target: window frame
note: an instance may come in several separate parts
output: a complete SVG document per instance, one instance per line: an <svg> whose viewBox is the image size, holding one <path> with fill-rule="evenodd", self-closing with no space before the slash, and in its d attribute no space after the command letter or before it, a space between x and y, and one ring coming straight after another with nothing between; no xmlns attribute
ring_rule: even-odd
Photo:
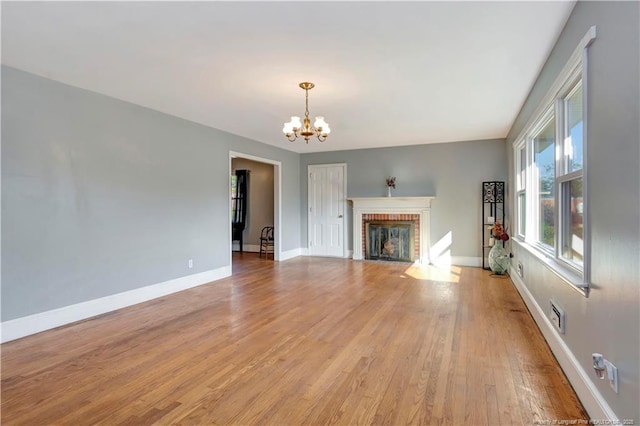
<svg viewBox="0 0 640 426"><path fill-rule="evenodd" d="M576 180L581 179L583 183L583 206L585 205L584 172L586 165L586 121L586 98L584 94L584 81L581 73L575 72L567 78L566 84L562 88L557 102L556 109L558 115L556 135L562 138L557 144L556 167L556 187L557 199L556 214L558 219L556 237L556 257L558 261L563 263L565 267L572 269L577 273L581 274L584 266L584 229L584 221L585 215L583 210L583 266L563 257L563 249L565 245L566 229L568 221L566 215L567 200L566 185ZM582 87L583 93L582 105L583 139L582 153L583 157L583 163L580 169L574 171L568 170L568 164L566 152L567 144L566 137L569 126L567 118L567 99L577 91L578 86Z"/></svg>
<svg viewBox="0 0 640 426"><path fill-rule="evenodd" d="M553 106L550 106L542 115L536 125L532 127L530 134L527 139L531 151L530 162L528 166L531 184L530 198L527 204L536 209L537 213L529 222L532 233L527 234L525 239L535 245L541 251L552 257L556 249L556 224L559 220L557 209L557 196L556 179L557 155L556 151L557 143L557 119L556 112ZM535 138L553 121L555 121L554 132L554 179L553 184L554 188L554 240L552 244L547 244L541 241L540 232L540 194L539 179L535 172L537 169L535 161Z"/></svg>
<svg viewBox="0 0 640 426"><path fill-rule="evenodd" d="M588 93L587 56L588 48L596 37L596 27L592 26L587 32L519 135L513 141L515 196L512 208L516 215L516 230L513 240L518 244L537 257L558 276L585 296L589 295L590 273L590 231L588 217L588 167L587 152L588 140L587 122ZM536 172L534 138L549 124L550 120L555 120L554 151L554 242L552 247L542 242L540 236L540 193L539 182ZM582 196L583 244L582 265L565 257L562 250L565 246L567 235L566 231L570 220L570 199L567 195L567 189L578 179L582 179ZM578 170L568 170L568 161L566 155L567 99L576 92L580 84L582 91L582 168ZM520 207L522 194L524 194L524 212Z"/></svg>
<svg viewBox="0 0 640 426"><path fill-rule="evenodd" d="M516 213L516 229L515 236L523 240L525 239L526 231L526 216L523 216L520 201L523 197L524 199L525 212L526 211L527 201L527 176L526 172L528 161L527 146L524 140L520 140L517 144L514 145L514 161L516 172L516 188L515 201L516 207L514 210Z"/></svg>

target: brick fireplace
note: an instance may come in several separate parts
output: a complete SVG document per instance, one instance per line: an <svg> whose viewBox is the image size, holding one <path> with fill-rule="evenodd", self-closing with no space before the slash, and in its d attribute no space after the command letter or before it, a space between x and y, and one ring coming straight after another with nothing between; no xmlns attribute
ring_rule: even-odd
<svg viewBox="0 0 640 426"><path fill-rule="evenodd" d="M431 200L435 197L368 197L366 198L349 198L353 205L353 260L362 260L367 258L367 225L373 223L411 223L413 229L412 260L426 264L430 263L429 250L430 208Z"/></svg>
<svg viewBox="0 0 640 426"><path fill-rule="evenodd" d="M420 249L420 216L417 214L374 214L362 214L363 249L364 259L410 261L415 261Z"/></svg>

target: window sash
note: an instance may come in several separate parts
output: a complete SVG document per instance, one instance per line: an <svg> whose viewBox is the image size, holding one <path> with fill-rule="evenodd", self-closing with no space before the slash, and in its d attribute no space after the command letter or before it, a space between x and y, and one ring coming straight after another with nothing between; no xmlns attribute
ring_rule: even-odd
<svg viewBox="0 0 640 426"><path fill-rule="evenodd" d="M517 176L516 189L519 191L526 189L526 172L527 168L526 147L523 140L516 150L516 156L515 163L517 166Z"/></svg>
<svg viewBox="0 0 640 426"><path fill-rule="evenodd" d="M527 171L527 147L525 140L521 140L515 147L514 152L514 160L516 176L516 204L515 209L516 219L515 234L514 236L522 240L526 239L526 209L527 201L526 203Z"/></svg>
<svg viewBox="0 0 640 426"><path fill-rule="evenodd" d="M556 178L556 159L557 131L555 109L551 108L542 119L529 140L533 154L531 168L535 184L531 186L533 198L531 206L537 206L535 215L536 225L533 241L538 247L548 253L553 254L555 245L557 217L556 209L557 203Z"/></svg>
<svg viewBox="0 0 640 426"><path fill-rule="evenodd" d="M561 224L559 232L559 249L557 253L558 259L565 263L570 267L579 271L584 267L584 218L583 177L581 173L572 173L570 178L565 178L559 181L558 185L560 204L559 208L561 212Z"/></svg>
<svg viewBox="0 0 640 426"><path fill-rule="evenodd" d="M516 211L518 216L517 225L517 236L523 240L526 238L527 206L527 194L525 190L517 191L516 200L517 198L517 207Z"/></svg>
<svg viewBox="0 0 640 426"><path fill-rule="evenodd" d="M584 98L583 81L582 77L579 73L563 87L558 97L556 105L556 109L558 116L558 142L557 175L559 176L582 170L584 165L585 133L584 126L585 122L584 115ZM581 100L579 105L571 104L571 100ZM577 113L579 117L578 121L574 120ZM575 122L572 128L572 121L576 121Z"/></svg>

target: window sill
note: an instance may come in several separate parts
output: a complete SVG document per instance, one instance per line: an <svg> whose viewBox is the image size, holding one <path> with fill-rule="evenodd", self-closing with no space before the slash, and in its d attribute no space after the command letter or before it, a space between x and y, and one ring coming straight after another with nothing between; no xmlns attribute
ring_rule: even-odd
<svg viewBox="0 0 640 426"><path fill-rule="evenodd" d="M520 247L528 252L539 260L542 264L559 278L570 286L579 293L586 297L589 295L589 286L583 277L583 275L577 272L563 263L543 252L534 246L518 238L513 238L512 241Z"/></svg>

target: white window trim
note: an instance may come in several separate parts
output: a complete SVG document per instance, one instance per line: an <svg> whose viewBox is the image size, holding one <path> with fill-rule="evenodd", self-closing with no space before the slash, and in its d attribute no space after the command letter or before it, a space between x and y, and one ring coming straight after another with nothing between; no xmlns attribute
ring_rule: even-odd
<svg viewBox="0 0 640 426"><path fill-rule="evenodd" d="M583 267L581 272L564 259L559 258L558 249L560 236L556 228L555 248L554 253L544 249L538 244L532 244L533 236L537 235L538 225L532 222L532 215L526 215L526 234L524 239L519 235L515 236L514 241L519 245L540 259L550 270L585 296L588 296L591 278L590 261L590 237L588 191L588 161L587 157L588 135L588 89L587 78L588 62L587 49L596 38L596 27L592 26L583 37L524 127L513 143L514 159L518 159L518 150L525 146L527 158L527 169L532 166L533 158L532 145L528 139L539 127L551 108L555 108L558 97L565 96L569 87L576 82L578 78L582 77L583 95L583 166L581 173L583 181L583 210L584 242ZM532 197L533 174L529 171L526 175L525 189L528 209L532 207L530 202ZM556 200L560 196L559 185L574 173L556 176ZM518 199L517 195L513 201L513 211L519 216ZM514 162L514 178L518 179L519 168L520 162ZM556 203L557 214L561 208L560 203ZM561 216L556 214L557 223L561 222ZM558 124L564 117L555 117Z"/></svg>
<svg viewBox="0 0 640 426"><path fill-rule="evenodd" d="M526 178L528 174L526 172L523 177L523 170L519 169L524 157L525 169L527 166L527 153L525 140L520 140L519 142L514 144L514 163L516 171L516 181L515 202L516 208L512 211L516 212L516 218L515 222L516 230L514 237L519 238L524 241L525 235L522 231L521 215L519 202L521 194L525 196L525 204L526 206L527 192L527 185Z"/></svg>
<svg viewBox="0 0 640 426"><path fill-rule="evenodd" d="M529 169L529 160L528 145L525 138L523 137L515 140L513 144L514 156L514 173L516 180L521 171L520 166L521 165L519 152L524 148L526 160L525 161L525 167ZM530 173L525 173L525 178L523 184L526 200L525 204L528 208L529 194L529 177ZM516 197L514 197L514 203L513 208L519 224L521 214L519 206L519 201L517 195L521 191L517 189L516 192ZM521 242L525 242L526 235L520 233L520 229L519 227L513 238L515 240ZM525 232L528 232L528 224L525 224ZM525 219L525 222L528 222L528 215Z"/></svg>
<svg viewBox="0 0 640 426"><path fill-rule="evenodd" d="M540 182L538 174L534 173L537 169L534 167L535 153L535 148L533 140L551 121L557 121L554 105L549 105L539 118L539 120L531 128L531 133L524 139L529 151L529 156L527 166L529 170L526 177L528 188L529 186L527 205L533 208L540 209ZM552 246L540 242L540 214L535 217L527 216L526 221L526 226L527 232L524 240L548 256L555 257L555 251L556 231L554 228L554 245ZM555 177L555 168L554 171L554 191L557 191ZM556 210L554 219L558 220L557 209L557 205ZM555 135L558 132L554 130L554 149L555 147ZM539 219L534 221L534 218ZM554 168L556 166L554 161Z"/></svg>
<svg viewBox="0 0 640 426"><path fill-rule="evenodd" d="M557 102L557 106L556 110L560 112L557 122L558 128L557 134L561 134L560 130L567 130L566 103L566 99L575 91L578 81L581 81L583 93L583 162L582 169L568 173L567 168L565 152L566 147L565 138L558 145L560 151L556 158L556 177L555 181L557 196L560 201L556 207L556 217L558 218L557 229L556 248L555 252L557 261L578 275L582 275L586 264L586 259L584 254L587 253L586 246L586 239L583 234L583 263L582 267L571 261L566 259L562 255L562 246L566 235L565 230L566 218L562 212L562 210L565 206L563 202L565 196L564 192L563 185L576 179L581 178L583 182L583 206L586 206L587 197L585 184L586 152L586 141L587 137L586 126L587 119L586 108L587 103L585 94L585 81L583 76L586 72L584 65L575 69L567 78L566 83L561 89ZM586 226L587 215L583 214L583 229L587 229ZM583 284L588 285L588 280L584 280ZM562 134L563 138L566 136Z"/></svg>

